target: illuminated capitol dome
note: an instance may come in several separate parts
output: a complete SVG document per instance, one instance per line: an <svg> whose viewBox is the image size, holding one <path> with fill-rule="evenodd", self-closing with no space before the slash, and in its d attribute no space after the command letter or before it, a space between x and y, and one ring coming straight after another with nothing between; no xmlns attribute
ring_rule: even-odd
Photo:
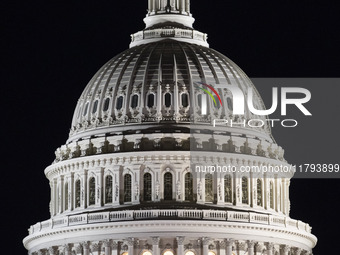
<svg viewBox="0 0 340 255"><path fill-rule="evenodd" d="M56 150L56 160L44 170L51 186L50 219L31 226L28 235L23 241L30 254L69 255L73 254L120 255L278 255L311 254L317 240L308 224L290 218L289 187L293 172L240 172L240 167L268 166L288 166L282 148L276 144L265 116L256 116L245 106L245 115L233 115L234 102L230 87L235 86L247 96L250 87L253 91L253 106L259 110L265 110L264 103L250 80L239 67L222 54L210 48L207 42L207 35L193 29L194 18L190 14L190 0L149 0L148 14L144 20L147 28L132 35L131 48L114 57L98 71L83 91L75 109L69 138L66 144ZM225 125L211 125L217 119L241 123L250 120L263 121L264 125L256 127L233 127ZM238 171L204 171L208 169L218 169L218 166L230 166Z"/></svg>

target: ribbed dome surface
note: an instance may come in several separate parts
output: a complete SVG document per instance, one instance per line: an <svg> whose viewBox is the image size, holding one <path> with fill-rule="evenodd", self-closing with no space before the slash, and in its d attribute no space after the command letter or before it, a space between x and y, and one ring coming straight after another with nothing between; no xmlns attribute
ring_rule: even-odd
<svg viewBox="0 0 340 255"><path fill-rule="evenodd" d="M258 109L264 109L264 104L250 80L238 66L222 54L212 49L193 44L167 39L158 42L141 45L126 50L109 61L96 73L83 92L76 107L72 123L69 142L92 136L101 135L122 129L132 128L133 126L154 125L161 123L175 123L183 125L199 124L212 126L209 121L213 118L220 119L246 119L255 118L264 120L264 116L253 116L246 107L246 114L242 116L236 116L232 114L232 96L228 89L216 89L221 96L222 104L214 105L213 100L208 101L207 119L203 120L199 117L201 108L200 95L203 92L194 85L199 82L210 84L237 85L246 94L249 87L254 89L254 106ZM270 129L267 125L257 130L266 135L270 136Z"/></svg>

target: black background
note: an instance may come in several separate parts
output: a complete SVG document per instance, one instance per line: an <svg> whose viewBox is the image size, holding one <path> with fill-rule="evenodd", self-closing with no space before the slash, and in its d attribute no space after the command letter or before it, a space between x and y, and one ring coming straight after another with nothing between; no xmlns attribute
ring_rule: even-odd
<svg viewBox="0 0 340 255"><path fill-rule="evenodd" d="M86 84L100 67L113 56L128 48L130 41L129 35L144 28L142 20L146 15L147 1L106 0L102 1L10 1L1 3L1 82L1 96L2 100L1 115L2 142L1 197L1 226L6 238L3 247L4 252L14 254L26 254L22 242L29 226L49 218L49 184L42 171L54 160L54 150L66 142L75 105ZM210 46L226 55L239 65L251 77L338 77L340 73L339 32L339 9L335 1L261 1L246 0L232 1L209 1L197 0L192 2L192 12L196 20L195 29L208 33ZM339 108L338 97L340 90L339 85L334 85L332 92L324 95L314 94L310 106L314 110L332 108L332 118L323 118L322 114L312 117L299 128L287 130L273 129L276 140L286 151L286 159L293 163L339 163ZM319 242L314 250L314 254L338 253L336 238L339 223L338 208L340 179L326 180L293 179L290 190L292 208L290 217L310 223ZM257 87L263 93L268 93L269 88Z"/></svg>

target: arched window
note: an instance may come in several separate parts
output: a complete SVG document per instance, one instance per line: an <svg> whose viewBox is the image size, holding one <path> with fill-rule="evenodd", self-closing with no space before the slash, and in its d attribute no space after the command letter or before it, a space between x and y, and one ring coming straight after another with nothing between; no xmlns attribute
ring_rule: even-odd
<svg viewBox="0 0 340 255"><path fill-rule="evenodd" d="M227 105L229 110L232 111L233 111L233 105L232 100L229 96L227 99Z"/></svg>
<svg viewBox="0 0 340 255"><path fill-rule="evenodd" d="M84 116L88 115L87 114L88 108L89 103L86 103L85 108L83 115Z"/></svg>
<svg viewBox="0 0 340 255"><path fill-rule="evenodd" d="M216 255L216 253L212 251L210 251L209 250L208 255Z"/></svg>
<svg viewBox="0 0 340 255"><path fill-rule="evenodd" d="M228 203L232 203L232 179L230 175L226 175L224 178L224 188L225 202Z"/></svg>
<svg viewBox="0 0 340 255"><path fill-rule="evenodd" d="M152 93L150 93L147 98L147 106L150 108L154 107L155 103L155 95Z"/></svg>
<svg viewBox="0 0 340 255"><path fill-rule="evenodd" d="M200 94L198 94L197 99L198 105L201 109L202 105L202 95Z"/></svg>
<svg viewBox="0 0 340 255"><path fill-rule="evenodd" d="M181 102L183 107L188 107L189 105L189 97L187 93L182 93L181 98Z"/></svg>
<svg viewBox="0 0 340 255"><path fill-rule="evenodd" d="M129 174L125 174L124 179L124 202L131 202L132 200L132 192L131 187L132 189L131 184L132 184L131 181L131 175Z"/></svg>
<svg viewBox="0 0 340 255"><path fill-rule="evenodd" d="M112 203L112 189L113 191L112 182L112 177L111 175L107 175L105 179L105 203Z"/></svg>
<svg viewBox="0 0 340 255"><path fill-rule="evenodd" d="M120 96L117 98L116 107L117 110L121 110L123 106L123 98L124 100L123 96Z"/></svg>
<svg viewBox="0 0 340 255"><path fill-rule="evenodd" d="M96 100L93 106L92 113L93 114L97 112L98 104L98 100Z"/></svg>
<svg viewBox="0 0 340 255"><path fill-rule="evenodd" d="M205 175L205 202L212 202L214 201L213 184L213 178L212 174L209 173Z"/></svg>
<svg viewBox="0 0 340 255"><path fill-rule="evenodd" d="M193 177L191 173L186 173L185 176L185 200L188 201L192 201L193 199Z"/></svg>
<svg viewBox="0 0 340 255"><path fill-rule="evenodd" d="M262 181L261 179L257 179L257 205L259 206L263 206L262 191Z"/></svg>
<svg viewBox="0 0 340 255"><path fill-rule="evenodd" d="M274 188L272 180L270 183L270 208L273 209L274 209Z"/></svg>
<svg viewBox="0 0 340 255"><path fill-rule="evenodd" d="M80 189L80 184L81 184L80 180L77 180L75 184L75 208L79 208L81 206Z"/></svg>
<svg viewBox="0 0 340 255"><path fill-rule="evenodd" d="M104 102L104 104L103 111L107 111L109 108L110 102L110 98L106 98Z"/></svg>
<svg viewBox="0 0 340 255"><path fill-rule="evenodd" d="M96 190L95 183L95 178L93 177L92 176L89 180L89 205L94 205L95 203L95 188Z"/></svg>
<svg viewBox="0 0 340 255"><path fill-rule="evenodd" d="M145 251L141 254L144 255L151 255L153 254L149 251Z"/></svg>
<svg viewBox="0 0 340 255"><path fill-rule="evenodd" d="M188 251L184 254L187 255L197 255L192 251Z"/></svg>
<svg viewBox="0 0 340 255"><path fill-rule="evenodd" d="M246 177L242 177L242 202L243 204L247 204L249 203L248 196L248 179Z"/></svg>
<svg viewBox="0 0 340 255"><path fill-rule="evenodd" d="M174 253L172 251L168 250L164 252L163 255L174 255Z"/></svg>
<svg viewBox="0 0 340 255"><path fill-rule="evenodd" d="M145 173L144 176L144 201L152 201L152 177L150 173Z"/></svg>
<svg viewBox="0 0 340 255"><path fill-rule="evenodd" d="M138 105L138 101L139 97L137 94L134 94L131 99L131 107L132 109L136 109Z"/></svg>
<svg viewBox="0 0 340 255"><path fill-rule="evenodd" d="M66 182L65 185L64 199L65 207L65 211L68 210L68 192L69 194L68 186L68 182Z"/></svg>
<svg viewBox="0 0 340 255"><path fill-rule="evenodd" d="M172 174L168 172L164 174L164 200L172 200L173 190L172 183L173 185Z"/></svg>
<svg viewBox="0 0 340 255"><path fill-rule="evenodd" d="M166 93L164 97L165 101L165 105L168 109L171 105L171 94L170 93Z"/></svg>

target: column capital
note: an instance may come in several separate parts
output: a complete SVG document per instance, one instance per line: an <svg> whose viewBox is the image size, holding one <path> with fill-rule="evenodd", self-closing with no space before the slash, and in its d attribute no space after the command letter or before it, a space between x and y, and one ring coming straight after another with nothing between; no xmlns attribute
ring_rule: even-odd
<svg viewBox="0 0 340 255"><path fill-rule="evenodd" d="M179 245L183 245L185 238L184 236L177 236L176 238L178 246Z"/></svg>
<svg viewBox="0 0 340 255"><path fill-rule="evenodd" d="M127 238L127 240L128 246L132 246L133 247L135 243L135 238L132 238L131 237Z"/></svg>
<svg viewBox="0 0 340 255"><path fill-rule="evenodd" d="M102 241L104 247L111 247L111 240L107 239L106 239Z"/></svg>
<svg viewBox="0 0 340 255"><path fill-rule="evenodd" d="M152 237L152 244L155 245L159 245L160 237Z"/></svg>
<svg viewBox="0 0 340 255"><path fill-rule="evenodd" d="M255 251L258 252L262 252L263 248L263 245L259 243L256 243L255 246Z"/></svg>
<svg viewBox="0 0 340 255"><path fill-rule="evenodd" d="M111 248L115 250L117 250L119 245L119 242L117 241L113 241L112 239L111 244Z"/></svg>
<svg viewBox="0 0 340 255"><path fill-rule="evenodd" d="M203 245L208 245L211 239L207 237L202 237L202 241Z"/></svg>
<svg viewBox="0 0 340 255"><path fill-rule="evenodd" d="M84 242L81 244L83 247L83 249L89 249L89 243L88 242Z"/></svg>
<svg viewBox="0 0 340 255"><path fill-rule="evenodd" d="M224 242L226 246L232 246L233 245L235 241L232 239L224 239Z"/></svg>
<svg viewBox="0 0 340 255"><path fill-rule="evenodd" d="M76 254L81 254L83 250L83 248L81 244L79 243L78 245L77 243L74 247L74 251L75 249Z"/></svg>
<svg viewBox="0 0 340 255"><path fill-rule="evenodd" d="M255 242L253 240L249 240L247 241L248 247L249 248L253 249L255 245Z"/></svg>
<svg viewBox="0 0 340 255"><path fill-rule="evenodd" d="M245 250L246 248L246 243L244 242L238 242L236 243L237 245L238 250Z"/></svg>
<svg viewBox="0 0 340 255"><path fill-rule="evenodd" d="M56 255L56 253L57 251L55 247L52 247L48 248L48 251L49 255Z"/></svg>
<svg viewBox="0 0 340 255"><path fill-rule="evenodd" d="M290 250L290 246L286 245L282 245L281 248L281 250L285 253L286 253Z"/></svg>
<svg viewBox="0 0 340 255"><path fill-rule="evenodd" d="M273 251L274 245L274 243L268 243L270 242L266 243L267 250Z"/></svg>
<svg viewBox="0 0 340 255"><path fill-rule="evenodd" d="M64 252L71 252L71 244L65 244L61 247L64 249Z"/></svg>
<svg viewBox="0 0 340 255"><path fill-rule="evenodd" d="M91 252L96 252L100 251L100 242L92 242L90 246L91 248Z"/></svg>
<svg viewBox="0 0 340 255"><path fill-rule="evenodd" d="M302 251L300 248L296 248L294 252L295 255L301 255Z"/></svg>

